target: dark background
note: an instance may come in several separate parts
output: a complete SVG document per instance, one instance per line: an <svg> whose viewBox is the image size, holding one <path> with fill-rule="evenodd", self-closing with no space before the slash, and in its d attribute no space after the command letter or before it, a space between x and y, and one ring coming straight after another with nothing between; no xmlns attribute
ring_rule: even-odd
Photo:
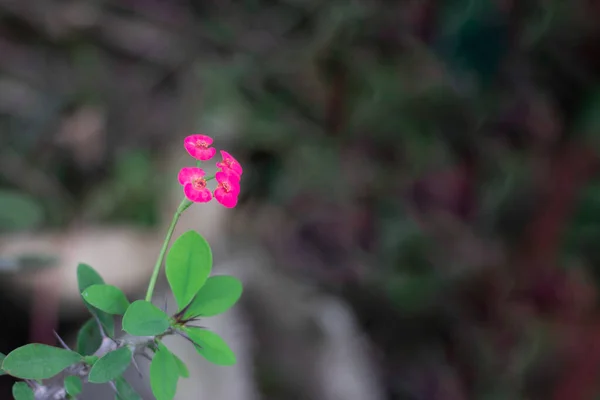
<svg viewBox="0 0 600 400"><path fill-rule="evenodd" d="M227 143L245 168L243 192L233 218L246 218L241 234L258 238L284 272L342 299L350 306L375 353L386 399L595 399L599 391L595 380L600 376L600 320L596 309L600 258L600 189L597 172L597 143L600 126L600 4L582 0L408 1L218 0L20 1L0 0L0 229L5 236L27 231L59 232L73 225L131 224L154 230L161 221L159 166L165 162L165 147L177 145L186 133L202 132ZM32 295L6 296L2 301L0 349L4 353L31 340L52 341L52 325L31 326L35 304ZM284 384L259 382L265 399L291 399ZM83 314L52 323L61 333L73 330L87 317ZM52 268L50 261L38 257L26 262L4 257L3 264ZM279 218L253 219L258 211L283 215L286 223ZM10 378L2 377L2 398L9 398Z"/></svg>

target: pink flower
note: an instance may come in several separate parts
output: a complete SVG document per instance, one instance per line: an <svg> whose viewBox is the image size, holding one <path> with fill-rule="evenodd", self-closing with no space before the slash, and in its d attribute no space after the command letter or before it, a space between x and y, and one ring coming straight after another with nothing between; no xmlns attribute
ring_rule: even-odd
<svg viewBox="0 0 600 400"><path fill-rule="evenodd" d="M235 173L239 178L243 174L243 170L241 166L238 161L225 151L221 150L220 152L222 157L222 161L215 164L217 167L224 171L229 170Z"/></svg>
<svg viewBox="0 0 600 400"><path fill-rule="evenodd" d="M201 168L193 167L184 167L179 171L178 178L179 182L184 188L184 193L187 199L193 202L203 203L208 202L213 198L210 190L206 188L207 183L205 179L204 180L205 172Z"/></svg>
<svg viewBox="0 0 600 400"><path fill-rule="evenodd" d="M196 134L188 136L184 139L184 146L188 153L193 157L198 160L205 161L211 159L216 153L216 149L212 147L208 147L214 142L212 138L208 136L199 134Z"/></svg>
<svg viewBox="0 0 600 400"><path fill-rule="evenodd" d="M226 170L216 173L215 178L218 183L218 185L214 192L215 199L224 206L228 208L233 208L237 205L238 197L240 192L239 177L236 173L228 170Z"/></svg>

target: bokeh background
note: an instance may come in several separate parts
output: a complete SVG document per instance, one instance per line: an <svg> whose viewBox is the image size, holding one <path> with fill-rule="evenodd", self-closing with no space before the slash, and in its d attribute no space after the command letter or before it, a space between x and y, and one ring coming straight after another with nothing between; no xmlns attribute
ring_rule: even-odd
<svg viewBox="0 0 600 400"><path fill-rule="evenodd" d="M53 329L72 344L79 327L88 317L75 289L76 263L86 261L133 298L142 297L166 227L182 193L175 180L178 168L190 164L181 142L186 135L201 132L214 137L216 146L233 154L245 166L240 203L234 211L215 204L195 207L184 219L182 228L196 229L208 238L215 250L215 271L236 275L245 282L245 295L232 311L208 324L229 341L241 361L232 369L208 365L182 344L174 348L190 365L192 378L181 382L177 399L263 400L592 400L600 397L600 315L596 310L600 267L600 185L597 154L600 129L600 3L586 0L0 0L0 351L5 353L30 341L55 344ZM87 388L83 399L114 398L109 388ZM151 399L147 381L131 372L130 377L145 399ZM11 377L0 377L0 398L10 398Z"/></svg>

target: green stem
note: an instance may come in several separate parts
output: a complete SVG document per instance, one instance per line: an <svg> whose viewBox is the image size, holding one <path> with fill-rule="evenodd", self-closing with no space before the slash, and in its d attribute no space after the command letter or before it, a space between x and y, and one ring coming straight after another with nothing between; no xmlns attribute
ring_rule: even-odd
<svg viewBox="0 0 600 400"><path fill-rule="evenodd" d="M145 300L151 302L152 297L153 293L159 274L162 263L166 252L174 231L176 225L181 215L192 203L188 199L184 198L174 215L171 223L169 227L164 241L157 260L149 283Z"/></svg>

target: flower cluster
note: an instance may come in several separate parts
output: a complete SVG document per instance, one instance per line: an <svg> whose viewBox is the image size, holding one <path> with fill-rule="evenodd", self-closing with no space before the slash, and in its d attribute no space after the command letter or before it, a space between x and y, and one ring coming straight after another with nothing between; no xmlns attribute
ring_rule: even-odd
<svg viewBox="0 0 600 400"><path fill-rule="evenodd" d="M178 177L179 182L183 187L186 198L193 202L205 203L210 201L214 197L219 203L228 208L232 208L237 205L238 197L240 190L240 181L243 170L240 164L230 154L225 151L221 150L222 161L215 163L220 170L214 176L218 184L213 193L207 187L207 181L213 178L207 178L204 169L197 167L185 167L180 170ZM211 137L204 135L197 134L188 136L184 140L184 147L191 156L200 161L209 161L216 153L216 149L212 147L213 141Z"/></svg>

